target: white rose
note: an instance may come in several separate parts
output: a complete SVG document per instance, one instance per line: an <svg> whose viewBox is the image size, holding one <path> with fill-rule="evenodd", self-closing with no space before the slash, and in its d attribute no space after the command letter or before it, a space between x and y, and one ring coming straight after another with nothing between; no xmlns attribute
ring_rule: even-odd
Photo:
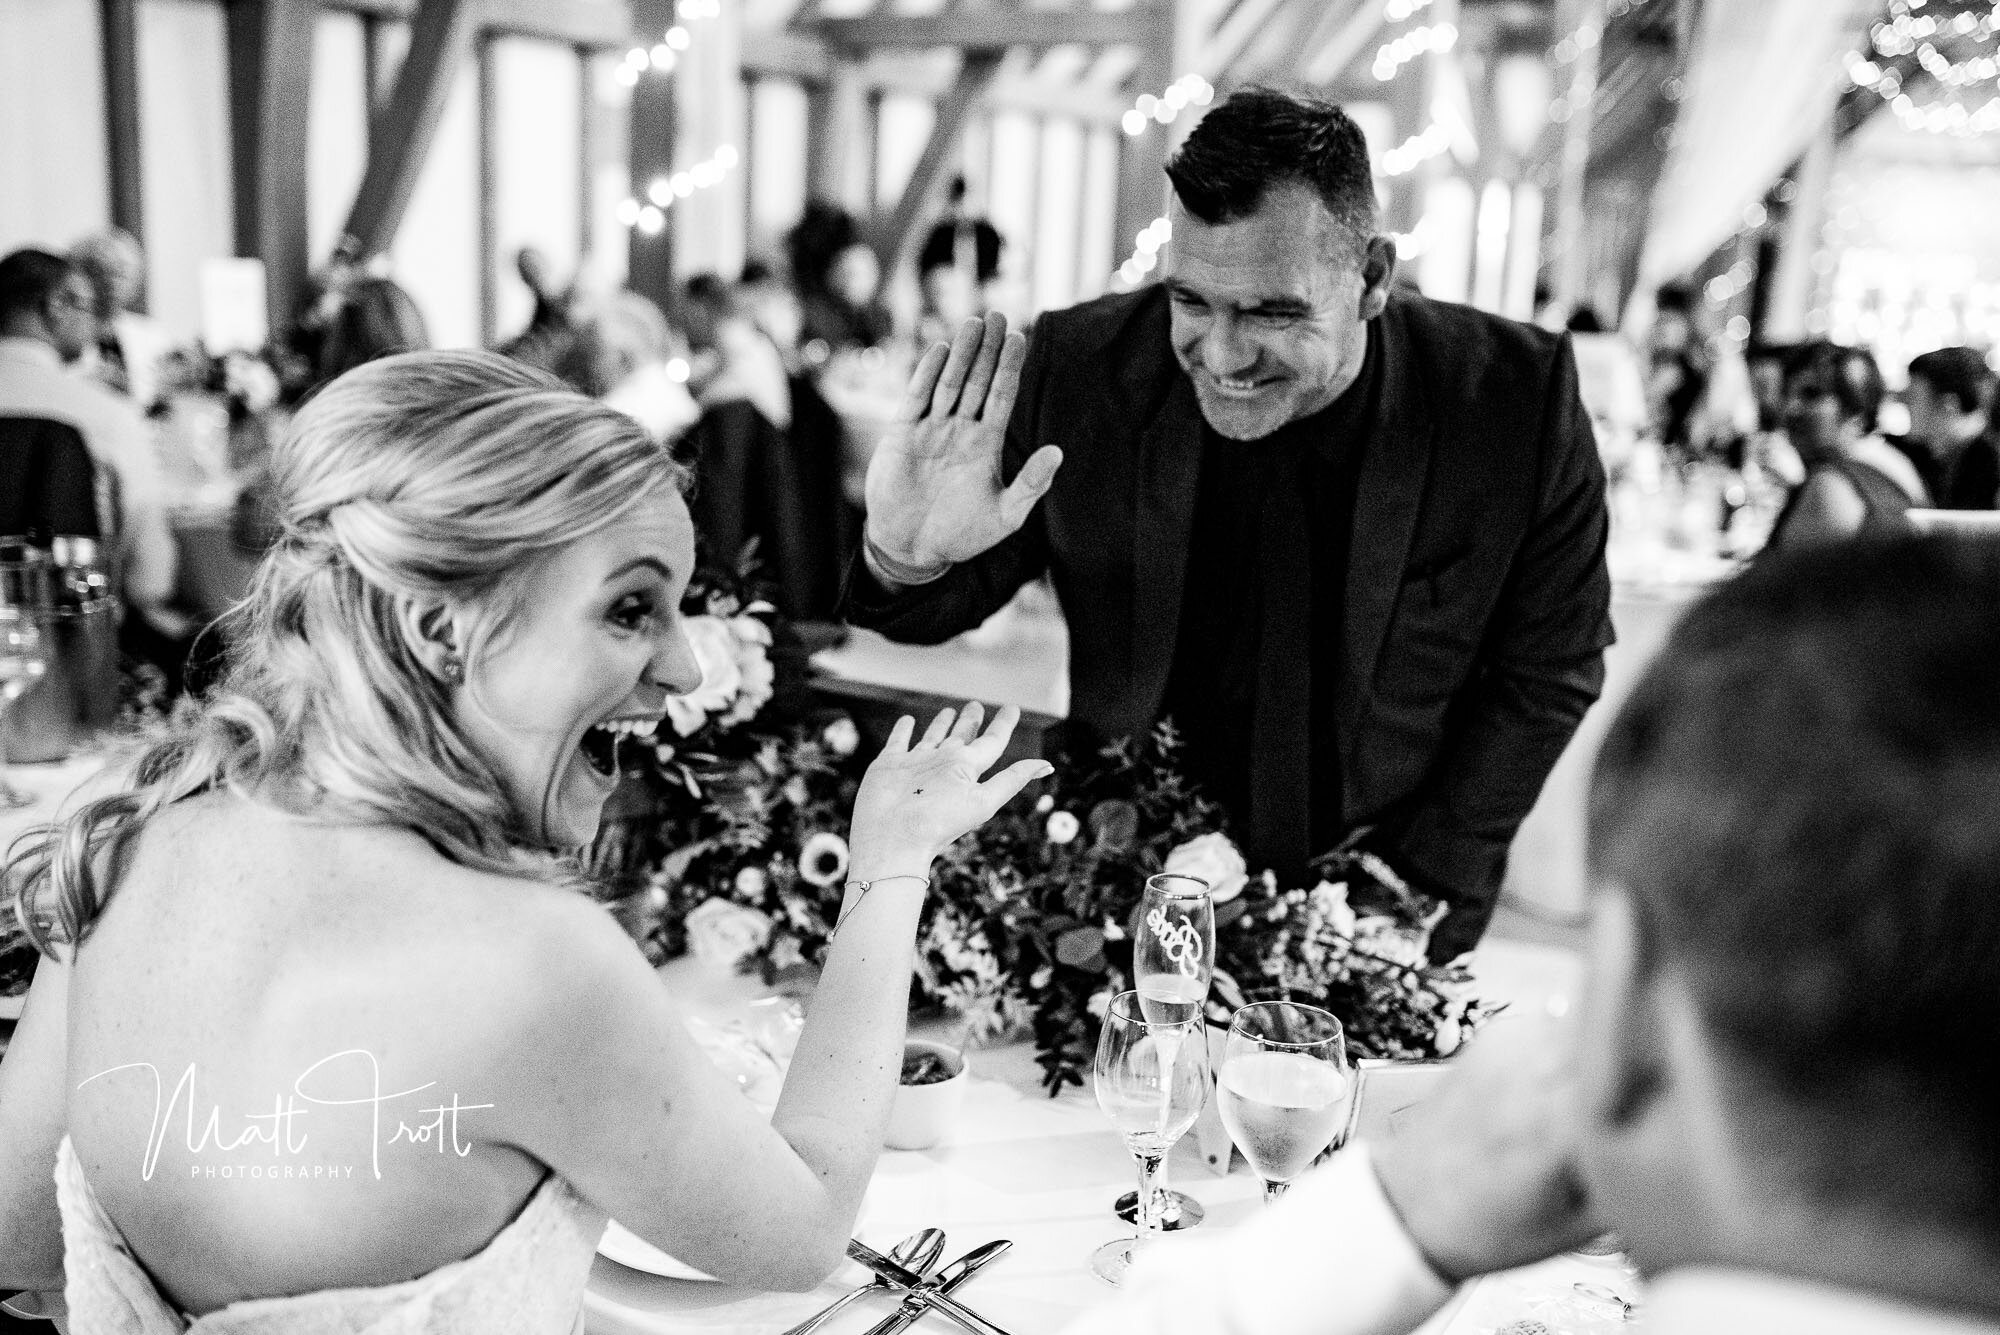
<svg viewBox="0 0 2000 1335"><path fill-rule="evenodd" d="M1199 836L1173 849L1166 858L1163 871L1192 877L1207 883L1212 902L1221 903L1233 899L1244 889L1248 879L1247 865L1241 853L1227 836L1218 831Z"/></svg>
<svg viewBox="0 0 2000 1335"><path fill-rule="evenodd" d="M734 647L735 664L739 675L738 692L733 705L725 716L724 723L738 723L752 718L773 695L776 672L766 649L772 639L769 627L754 617L740 616L730 621Z"/></svg>
<svg viewBox="0 0 2000 1335"><path fill-rule="evenodd" d="M1376 957L1409 968L1421 967L1426 961L1426 946L1427 932L1413 932L1400 926L1395 920L1386 916L1373 915L1359 920L1354 931L1355 946Z"/></svg>
<svg viewBox="0 0 2000 1335"><path fill-rule="evenodd" d="M719 898L710 898L690 912L685 921L690 948L698 957L706 961L732 966L762 946L769 937L772 923L767 916L753 909Z"/></svg>
<svg viewBox="0 0 2000 1335"><path fill-rule="evenodd" d="M1356 930L1357 917L1348 900L1348 890L1345 882L1334 884L1322 880L1310 894L1313 909L1336 935L1351 938Z"/></svg>
<svg viewBox="0 0 2000 1335"><path fill-rule="evenodd" d="M763 868L755 866L745 866L739 870L734 879L734 888L739 895L750 896L761 895L767 889L769 878Z"/></svg>
<svg viewBox="0 0 2000 1335"><path fill-rule="evenodd" d="M736 639L727 623L717 617L705 615L685 618L683 627L702 673L701 683L684 695L667 697L666 706L670 721L678 735L687 736L699 730L709 715L727 710L735 701L743 682L743 674L738 664Z"/></svg>
<svg viewBox="0 0 2000 1335"><path fill-rule="evenodd" d="M1080 831L1080 823L1074 815L1066 811L1057 811L1049 816L1046 825L1046 837L1052 844L1065 845L1073 841Z"/></svg>
<svg viewBox="0 0 2000 1335"><path fill-rule="evenodd" d="M833 754L844 757L853 754L859 746L860 738L857 726L850 718L842 717L827 725L822 734L822 741Z"/></svg>

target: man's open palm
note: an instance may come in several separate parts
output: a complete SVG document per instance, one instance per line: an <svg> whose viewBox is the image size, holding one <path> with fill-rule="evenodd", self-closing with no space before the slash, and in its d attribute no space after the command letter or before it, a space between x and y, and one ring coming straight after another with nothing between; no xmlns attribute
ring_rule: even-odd
<svg viewBox="0 0 2000 1335"><path fill-rule="evenodd" d="M950 347L932 346L915 369L900 415L902 430L882 442L871 459L866 481L867 533L877 550L906 566L933 570L977 556L1020 528L1052 481L1063 452L1052 444L1035 450L1009 486L1002 481L1002 453L1007 423L1017 395L1026 345L1020 333L1008 333L1006 317L996 314L964 323Z"/></svg>

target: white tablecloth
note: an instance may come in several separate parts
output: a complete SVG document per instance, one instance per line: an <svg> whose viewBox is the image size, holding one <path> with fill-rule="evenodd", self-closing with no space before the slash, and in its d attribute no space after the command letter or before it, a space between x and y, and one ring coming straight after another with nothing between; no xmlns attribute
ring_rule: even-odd
<svg viewBox="0 0 2000 1335"><path fill-rule="evenodd" d="M1087 1256L1097 1245L1130 1232L1109 1211L1112 1200L1135 1183L1134 1164L1085 1087L1050 1100L1041 1090L1030 1044L971 1053L972 1079L962 1120L947 1144L922 1152L884 1152L857 1226L857 1236L882 1252L927 1224L948 1232L947 1260L996 1237L1014 1241L1012 1252L982 1272L961 1296L1015 1335L1056 1331L1076 1313L1112 1292L1088 1273ZM770 1335L798 1322L868 1276L852 1263L811 1294L782 1294L639 1273L599 1256L585 1306L589 1335L659 1335L662 1331ZM1581 964L1569 951L1502 940L1481 947L1481 993L1524 1009L1563 1011L1574 1000ZM1473 1335L1495 1304L1519 1306L1514 1295L1564 1292L1576 1278L1618 1278L1614 1263L1560 1257L1539 1267L1486 1281L1464 1294L1426 1330ZM1216 1177L1201 1163L1191 1134L1175 1148L1171 1179L1208 1207L1202 1233L1241 1224L1262 1207L1259 1183L1239 1159L1229 1177ZM723 1021L755 988L690 961L676 961L662 975L692 1013ZM850 1307L826 1329L829 1335L858 1335L894 1308L888 1297L872 1297ZM920 1328L953 1329L942 1318L928 1317Z"/></svg>

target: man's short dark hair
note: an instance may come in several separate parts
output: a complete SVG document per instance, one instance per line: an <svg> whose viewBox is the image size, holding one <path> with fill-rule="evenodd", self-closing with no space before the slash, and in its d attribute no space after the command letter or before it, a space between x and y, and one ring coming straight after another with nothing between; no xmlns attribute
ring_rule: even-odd
<svg viewBox="0 0 2000 1335"><path fill-rule="evenodd" d="M1886 389L1879 367L1868 350L1816 339L1798 345L1786 356L1782 380L1788 387L1796 380L1809 377L1825 382L1838 400L1843 417L1859 417L1864 431L1874 432Z"/></svg>
<svg viewBox="0 0 2000 1335"><path fill-rule="evenodd" d="M1924 381L1934 393L1956 399L1961 413L1981 410L1987 405L1994 376L1984 356L1973 348L1960 346L1937 349L1912 359L1908 366L1909 379Z"/></svg>
<svg viewBox="0 0 2000 1335"><path fill-rule="evenodd" d="M1194 216L1211 225L1234 221L1257 212L1269 187L1292 180L1311 187L1337 221L1359 243L1376 233L1379 213L1368 146L1361 129L1334 103L1265 88L1249 88L1232 94L1204 116L1165 167L1178 199Z"/></svg>
<svg viewBox="0 0 2000 1335"><path fill-rule="evenodd" d="M72 262L64 257L40 249L24 248L0 258L0 322L25 314L40 314L49 301L78 270Z"/></svg>
<svg viewBox="0 0 2000 1335"><path fill-rule="evenodd" d="M1613 722L1597 759L1590 805L1590 859L1595 874L1626 889L1636 908L1642 966L1684 977L1726 1069L1802 1116L1763 1119L1768 1134L1798 1137L1806 1181L1829 1200L1851 1195L2000 1237L2000 688L2000 541L1934 536L1778 550L1687 613Z"/></svg>

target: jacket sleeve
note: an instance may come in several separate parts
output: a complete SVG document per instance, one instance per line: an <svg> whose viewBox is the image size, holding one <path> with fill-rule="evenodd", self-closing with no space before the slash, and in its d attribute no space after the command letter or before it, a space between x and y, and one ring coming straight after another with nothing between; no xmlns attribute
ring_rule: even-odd
<svg viewBox="0 0 2000 1335"><path fill-rule="evenodd" d="M1451 902L1451 911L1433 935L1432 959L1450 959L1475 944L1492 913L1505 869L1508 847L1584 714L1602 690L1604 650L1614 639L1610 618L1610 582L1605 557L1608 523L1605 480L1589 418L1579 399L1574 358L1566 335L1559 346L1545 403L1535 512L1488 626L1461 723L1405 817L1381 851L1420 887Z"/></svg>
<svg viewBox="0 0 2000 1335"><path fill-rule="evenodd" d="M888 590L875 580L858 549L850 562L840 608L845 621L903 643L937 644L976 627L1009 602L1020 587L1044 573L1048 559L1042 506L1038 504L1020 530L971 560L957 564L933 582L898 590ZM1003 454L1003 480L1010 482L1037 444L1051 358L1046 331L1032 338L1023 370L1021 388L1008 423Z"/></svg>

